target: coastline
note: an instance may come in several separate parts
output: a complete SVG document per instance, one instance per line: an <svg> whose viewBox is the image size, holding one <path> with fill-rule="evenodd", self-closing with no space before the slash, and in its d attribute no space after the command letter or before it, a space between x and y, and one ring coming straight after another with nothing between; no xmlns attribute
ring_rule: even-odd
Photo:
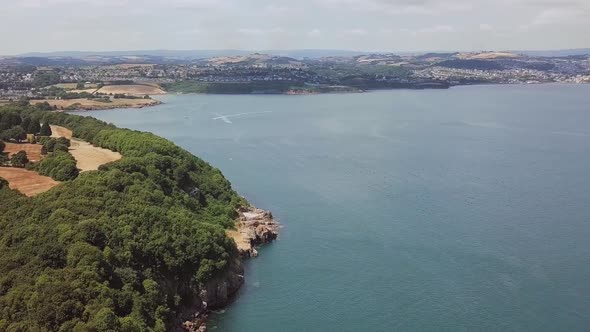
<svg viewBox="0 0 590 332"><path fill-rule="evenodd" d="M60 111L67 112L79 112L101 110L124 109L138 109L155 106L162 104L162 102L156 99L150 99L149 102L144 103L128 104L112 104L108 103L94 104L87 104L73 105L72 109L65 109L67 108L57 110L59 113ZM145 99L130 99L133 100L138 100L145 101Z"/></svg>
<svg viewBox="0 0 590 332"><path fill-rule="evenodd" d="M173 91L158 95L190 95L194 94L199 95L273 95L294 96L336 94L367 93L378 91L401 90L445 90L457 87L482 86L505 85L579 85L590 84L582 82L578 83L566 82L539 82L517 83L504 83L484 82L478 83L477 82L465 84L450 84L447 86L421 86L395 87L368 88L366 89L357 88L326 90L327 91L317 90L298 90L294 89L281 92L271 91L265 92L261 91L253 92L233 92L229 93L217 92L189 92ZM56 111L60 112L69 112L74 113L78 112L123 109L138 109L156 106L165 103L157 99L151 99L146 103L113 104L107 103L88 103L84 104L83 102L71 104L72 109L61 108ZM36 100L30 100L33 104L47 101L51 103L52 100ZM12 101L6 100L0 100L0 105L8 104ZM145 99L128 99L134 101L140 100L145 101ZM127 101L124 99L118 99L121 101Z"/></svg>
<svg viewBox="0 0 590 332"><path fill-rule="evenodd" d="M226 234L233 239L241 257L231 262L226 272L217 278L199 286L200 291L196 299L196 304L183 310L179 316L175 325L174 332L207 332L207 321L211 311L224 308L231 305L237 293L244 283L245 278L242 261L258 256L257 247L273 242L277 237L280 226L270 211L262 210L251 205L238 208L238 217L235 223L236 230L226 230Z"/></svg>

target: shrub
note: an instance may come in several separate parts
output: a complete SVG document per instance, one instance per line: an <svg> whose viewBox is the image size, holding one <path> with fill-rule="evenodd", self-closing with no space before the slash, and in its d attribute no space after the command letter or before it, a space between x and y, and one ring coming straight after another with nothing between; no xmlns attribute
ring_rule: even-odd
<svg viewBox="0 0 590 332"><path fill-rule="evenodd" d="M13 154L10 160L12 166L17 167L22 167L24 168L29 161L29 160L25 151L20 151L14 154Z"/></svg>

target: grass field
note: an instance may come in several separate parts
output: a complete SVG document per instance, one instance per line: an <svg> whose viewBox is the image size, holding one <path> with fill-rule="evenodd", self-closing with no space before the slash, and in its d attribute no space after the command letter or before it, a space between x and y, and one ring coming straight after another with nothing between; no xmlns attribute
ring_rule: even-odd
<svg viewBox="0 0 590 332"><path fill-rule="evenodd" d="M76 160L77 166L82 172L86 171L97 170L99 166L108 163L118 160L122 158L121 154L107 149L96 147L84 141L72 137L72 131L66 128L52 125L51 127L52 131L52 137L65 137L71 139L71 146L69 151Z"/></svg>
<svg viewBox="0 0 590 332"><path fill-rule="evenodd" d="M75 90L77 87L77 83L57 83L59 84L54 84L53 86L67 90ZM98 85L93 83L91 84L85 84L85 89L92 89L96 90L97 86Z"/></svg>
<svg viewBox="0 0 590 332"><path fill-rule="evenodd" d="M59 184L60 183L49 177L39 175L38 173L21 168L0 167L0 176L8 181L11 189L17 190L29 197L45 192Z"/></svg>
<svg viewBox="0 0 590 332"><path fill-rule="evenodd" d="M42 145L38 144L22 143L13 143L5 142L6 146L4 152L8 154L9 158L13 154L21 151L25 151L29 160L33 162L41 161L41 151Z"/></svg>
<svg viewBox="0 0 590 332"><path fill-rule="evenodd" d="M130 85L109 85L105 86L98 90L98 92L107 94L111 93L116 94L125 94L141 96L146 95L154 95L165 94L166 92L158 87L151 85L144 85L132 84Z"/></svg>
<svg viewBox="0 0 590 332"><path fill-rule="evenodd" d="M159 102L152 99L111 99L111 103L107 103L90 99L73 99L65 100L61 99L57 100L53 99L43 99L41 100L31 100L32 104L47 102L52 106L55 106L59 109L65 109L69 107L74 107L78 110L92 110L101 109L124 108L138 108L157 104Z"/></svg>

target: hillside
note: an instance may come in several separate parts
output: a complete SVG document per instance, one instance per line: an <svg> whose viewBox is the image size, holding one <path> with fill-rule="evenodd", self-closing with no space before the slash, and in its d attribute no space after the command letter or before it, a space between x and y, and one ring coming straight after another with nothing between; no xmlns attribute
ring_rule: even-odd
<svg viewBox="0 0 590 332"><path fill-rule="evenodd" d="M239 287L241 268L235 243L225 235L226 228L232 228L237 215L237 208L247 203L232 190L230 184L218 170L170 142L153 134L118 128L95 119L62 113L41 111L34 107L9 105L0 108L0 114L14 113L71 129L74 136L98 146L121 153L122 159L100 167L98 171L83 172L77 177L35 197L27 197L10 189L5 181L0 181L0 331L168 331L178 324L179 317L186 312L193 314L202 309L202 302L207 301L210 307L224 304L228 296ZM225 293L217 293L217 289L225 289Z"/></svg>

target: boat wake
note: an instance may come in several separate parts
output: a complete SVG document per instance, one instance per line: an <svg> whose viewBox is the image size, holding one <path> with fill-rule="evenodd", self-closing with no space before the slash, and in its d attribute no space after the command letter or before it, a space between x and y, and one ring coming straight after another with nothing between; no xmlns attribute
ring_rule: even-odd
<svg viewBox="0 0 590 332"><path fill-rule="evenodd" d="M260 114L268 113L272 113L272 111L262 111L260 112L253 112L241 113L229 115L226 115L214 114L218 116L211 119L214 120L222 120L223 122L231 124L232 122L229 118L247 115Z"/></svg>

